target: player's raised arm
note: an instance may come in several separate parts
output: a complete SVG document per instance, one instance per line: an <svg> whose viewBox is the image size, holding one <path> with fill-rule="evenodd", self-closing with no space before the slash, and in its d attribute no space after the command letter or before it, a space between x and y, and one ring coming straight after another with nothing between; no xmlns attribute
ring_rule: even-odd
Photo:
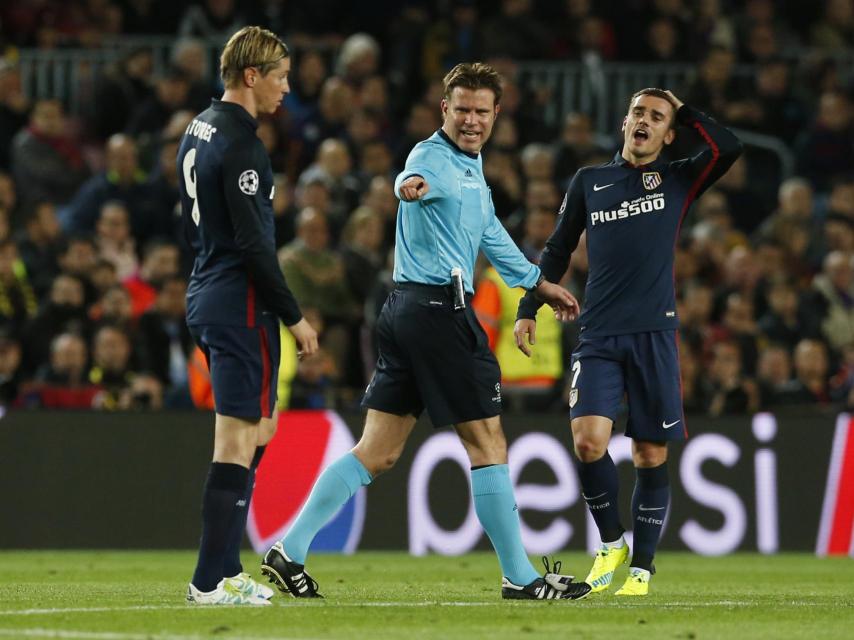
<svg viewBox="0 0 854 640"><path fill-rule="evenodd" d="M682 167L687 179L691 181L694 191L692 196L696 198L727 171L741 154L743 149L742 143L731 131L702 112L682 102L669 91L667 92L675 102L677 124L688 127L696 132L704 140L705 147L701 152L685 161Z"/></svg>
<svg viewBox="0 0 854 640"><path fill-rule="evenodd" d="M225 155L223 162L223 187L235 236L235 241L241 252L245 263L257 291L269 308L279 316L286 326L291 327L300 322L302 315L296 300L287 285L276 258L274 242L265 234L262 220L263 210L259 199L269 197L258 189L250 193L240 188L241 178L248 171L255 171L268 161L258 139L234 144Z"/></svg>

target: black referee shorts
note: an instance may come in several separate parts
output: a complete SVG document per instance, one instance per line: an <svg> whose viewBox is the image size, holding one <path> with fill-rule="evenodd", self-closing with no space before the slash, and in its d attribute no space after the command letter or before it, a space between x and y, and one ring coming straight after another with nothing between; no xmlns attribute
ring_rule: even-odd
<svg viewBox="0 0 854 640"><path fill-rule="evenodd" d="M391 293L385 303L377 322L377 335L379 355L376 370L362 402L362 406L393 414L420 416L425 407L435 428L500 415L501 407L499 365L488 345L488 339L471 309L469 295L465 310L454 311L450 287L401 283Z"/></svg>

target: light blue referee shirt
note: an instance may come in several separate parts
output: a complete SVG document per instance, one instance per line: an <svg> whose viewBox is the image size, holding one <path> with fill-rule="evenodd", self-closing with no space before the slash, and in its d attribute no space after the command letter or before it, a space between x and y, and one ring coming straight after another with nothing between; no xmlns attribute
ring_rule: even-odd
<svg viewBox="0 0 854 640"><path fill-rule="evenodd" d="M481 155L463 151L440 129L429 138L417 144L409 154L404 171L396 177L394 188L397 197L402 181L414 175L421 175L429 184L429 192L419 200L411 202L400 201L396 224L394 281L439 285L449 285L451 269L459 266L462 270L466 292L473 293L472 274L479 249L483 251L490 262L509 286L529 289L534 287L540 275L540 269L526 259L497 218L489 189L483 176Z"/></svg>

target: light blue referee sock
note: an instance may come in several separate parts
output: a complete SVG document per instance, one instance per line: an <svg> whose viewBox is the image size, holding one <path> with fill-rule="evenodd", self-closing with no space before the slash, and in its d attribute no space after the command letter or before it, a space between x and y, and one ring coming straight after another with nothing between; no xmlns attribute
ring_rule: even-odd
<svg viewBox="0 0 854 640"><path fill-rule="evenodd" d="M309 497L291 528L281 541L288 556L297 563L304 564L311 543L319 531L356 492L362 486L367 486L372 480L371 475L353 453L349 452L334 462L324 470L313 487Z"/></svg>
<svg viewBox="0 0 854 640"><path fill-rule="evenodd" d="M478 468L471 471L472 493L477 516L493 545L498 556L503 575L516 585L525 586L540 577L528 559L522 543L518 512L509 475L509 468L506 463Z"/></svg>

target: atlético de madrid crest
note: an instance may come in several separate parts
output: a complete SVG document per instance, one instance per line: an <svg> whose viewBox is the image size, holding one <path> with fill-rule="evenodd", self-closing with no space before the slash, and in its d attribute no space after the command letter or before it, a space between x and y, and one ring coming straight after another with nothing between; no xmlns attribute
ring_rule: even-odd
<svg viewBox="0 0 854 640"><path fill-rule="evenodd" d="M643 185L646 190L653 190L657 188L661 184L662 180L659 172L644 172L642 176Z"/></svg>

